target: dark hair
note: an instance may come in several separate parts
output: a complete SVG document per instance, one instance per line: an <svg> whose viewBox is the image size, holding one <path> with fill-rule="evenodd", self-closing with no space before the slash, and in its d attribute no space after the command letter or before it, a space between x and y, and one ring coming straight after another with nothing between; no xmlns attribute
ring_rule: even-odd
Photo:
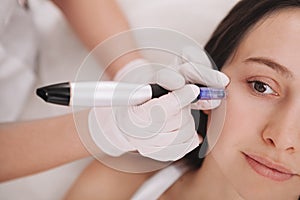
<svg viewBox="0 0 300 200"><path fill-rule="evenodd" d="M260 20L264 17L273 13L273 12L288 8L300 8L300 0L241 0L234 6L228 14L221 22L218 26L213 33L211 37L205 46L205 49L212 59L220 71L223 66L227 60L234 52L237 48L243 38L252 27ZM199 158L199 151L201 146L200 146L185 156L190 164L196 167L200 167L204 159ZM200 120L198 128L198 132L205 138L206 131L207 117L203 112L200 112ZM207 142L206 140L201 144L207 146Z"/></svg>

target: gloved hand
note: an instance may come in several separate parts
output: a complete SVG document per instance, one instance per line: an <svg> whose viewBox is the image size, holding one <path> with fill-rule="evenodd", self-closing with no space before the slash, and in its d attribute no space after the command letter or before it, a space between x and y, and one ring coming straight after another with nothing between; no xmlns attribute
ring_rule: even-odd
<svg viewBox="0 0 300 200"><path fill-rule="evenodd" d="M194 85L185 85L185 81L181 75L174 71L169 69L162 69L156 73L156 83L173 92L156 99L153 99L141 105L128 107L106 108L96 108L92 109L89 115L89 127L91 135L98 147L107 154L113 156L118 156L129 151L137 151L144 156L161 161L172 161L177 160L199 145L200 140L195 131L193 118L190 111L190 103L196 98L199 93L199 88Z"/></svg>
<svg viewBox="0 0 300 200"><path fill-rule="evenodd" d="M209 87L218 88L225 88L229 84L230 80L225 74L221 72L216 70L216 67L209 57L206 52L197 48L193 47L186 47L183 51L181 57L177 58L176 63L173 67L186 79L186 83L190 83L204 85ZM210 110L215 108L219 106L222 100L214 100L200 100L192 104L192 109L201 110Z"/></svg>
<svg viewBox="0 0 300 200"><path fill-rule="evenodd" d="M115 79L115 81L141 83L158 83L163 87L171 91L178 90L157 99L154 99L142 105L138 106L118 108L96 108L91 111L89 121L91 134L99 147L106 153L113 156L118 156L126 152L136 150L144 156L163 161L177 160L198 146L202 139L199 139L194 127L194 121L190 112L190 104L195 98L200 90L191 85L184 86L185 82L190 83L196 83L219 88L224 88L230 80L222 73L212 69L212 65L207 56L202 52L198 52L193 48L188 48L184 50L183 57L180 64L174 65L171 69L159 71L160 67L151 64L151 66L144 60L141 59L133 61L119 71ZM193 108L206 110L214 108L220 104L219 100L202 100L193 104ZM185 59L195 61L186 63Z"/></svg>

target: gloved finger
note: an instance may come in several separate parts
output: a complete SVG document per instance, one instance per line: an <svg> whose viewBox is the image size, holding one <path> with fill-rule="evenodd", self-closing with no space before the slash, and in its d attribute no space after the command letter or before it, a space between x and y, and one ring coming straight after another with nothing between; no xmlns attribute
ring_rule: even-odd
<svg viewBox="0 0 300 200"><path fill-rule="evenodd" d="M193 150L197 147L203 142L203 138L198 134L197 133L193 135L193 139L191 139L191 141L190 145L186 148L186 152L183 154L185 155L192 151Z"/></svg>
<svg viewBox="0 0 300 200"><path fill-rule="evenodd" d="M221 100L217 99L213 100L199 100L196 102L191 104L191 109L198 110L210 110L216 108L221 104Z"/></svg>
<svg viewBox="0 0 300 200"><path fill-rule="evenodd" d="M199 146L200 142L199 138L195 135L192 139L192 140L186 143L184 143L176 145L169 145L165 147L151 147L147 148L137 149L140 154L146 157L148 157L156 160L165 161L173 161L177 160L181 158L194 149L198 146Z"/></svg>
<svg viewBox="0 0 300 200"><path fill-rule="evenodd" d="M189 110L189 115L187 123L181 124L181 126L179 128L171 130L170 132L165 132L156 136L156 140L160 140L160 146L174 145L178 144L185 143L190 140L195 132L195 123L193 118L191 114L190 113L190 107ZM157 142L153 142L153 145L157 144Z"/></svg>
<svg viewBox="0 0 300 200"><path fill-rule="evenodd" d="M105 112L109 112L110 108L100 109L100 111L96 108L97 109L93 109L89 112L88 121L88 126L91 138L93 141L97 146L99 148L105 153L111 156L119 156L126 152L130 151L135 150L121 134L117 135L113 134L115 133L119 133L121 131L115 130L117 128L108 122L109 121L108 117L104 122L102 118L97 118L100 116L103 116ZM104 126L110 126L108 130L112 130L110 133L103 131L108 129ZM99 111L101 113L99 116Z"/></svg>
<svg viewBox="0 0 300 200"><path fill-rule="evenodd" d="M177 130L177 137L172 141L171 142L172 145L175 144L185 143L191 139L195 133L195 123L191 115L191 120L186 124L181 127L181 128Z"/></svg>
<svg viewBox="0 0 300 200"><path fill-rule="evenodd" d="M130 143L134 145L137 149L140 148L140 149L146 147L144 148L149 148L152 153L152 147L156 148L159 147L164 147L170 145L173 140L177 137L176 133L172 132L170 132L166 133L162 132L150 138L144 139L133 137L128 136L127 138Z"/></svg>
<svg viewBox="0 0 300 200"><path fill-rule="evenodd" d="M136 107L131 107L130 109L120 112L119 113L120 109L117 110L115 117L118 127L127 137L132 137L138 139L144 139L149 142L153 140L155 141L155 136L160 135L163 133L167 133L178 129L186 124L194 118L191 117L191 113L190 108L179 109L179 112L173 115L169 115L162 109L162 105L156 106L155 105L152 107L144 107L140 106ZM170 138L166 141L169 141L173 138Z"/></svg>
<svg viewBox="0 0 300 200"><path fill-rule="evenodd" d="M219 71L215 70L203 65L189 62L191 63L185 63L180 66L179 71L184 77L186 81L190 83L206 85L206 86L220 88L224 88L228 85L229 81L229 78L223 73Z"/></svg>
<svg viewBox="0 0 300 200"><path fill-rule="evenodd" d="M181 88L185 85L185 80L183 76L179 73L173 69L167 68L165 68L158 71L155 76L155 82L164 88L170 91L177 90Z"/></svg>
<svg viewBox="0 0 300 200"><path fill-rule="evenodd" d="M182 108L191 103L198 96L199 92L199 88L194 85L187 85L182 88L178 90L172 92L159 98L153 99L141 105L127 109L128 108L117 108L115 113L117 123L120 130L127 135L132 137L143 138L147 138L147 139L156 135L161 131L167 121L172 118L172 116L180 112Z"/></svg>
<svg viewBox="0 0 300 200"><path fill-rule="evenodd" d="M166 95L164 95L155 100L155 99L149 101L144 104L140 106L149 107L158 106L162 108L166 116L168 117L178 113L182 108L187 106L188 105L193 101L194 101L199 94L200 91L198 86L190 84L187 85L185 85L182 89L176 90Z"/></svg>
<svg viewBox="0 0 300 200"><path fill-rule="evenodd" d="M154 119L154 122L162 125L160 131L163 132L169 132L177 130L184 126L191 121L193 121L193 119L191 115L191 108L188 106L186 106L177 113L178 114L167 116L169 117L161 118L161 120L157 121L157 119Z"/></svg>
<svg viewBox="0 0 300 200"><path fill-rule="evenodd" d="M128 136L127 138L130 143L137 147L140 146L164 147L170 145L174 145L178 144L185 143L191 139L195 133L195 125L193 119L192 119L185 125L179 129L169 132L160 132L158 133L154 136L146 139Z"/></svg>
<svg viewBox="0 0 300 200"><path fill-rule="evenodd" d="M211 61L211 60L206 52L203 48L194 46L189 46L184 48L183 48L181 57L182 59L182 60L181 64L187 62L191 62L203 65L208 67L213 68L212 66L214 65L213 61Z"/></svg>
<svg viewBox="0 0 300 200"><path fill-rule="evenodd" d="M188 141L184 143L176 144L171 144L164 146L147 146L143 145L143 147L139 142L138 145L136 147L138 151L144 155L145 154L150 154L165 151L170 149L174 149L179 148L175 151L179 151L183 153L183 152L187 151L188 147L193 143L194 137L192 137L191 140ZM185 149L182 148L185 147ZM181 150L178 150L179 149Z"/></svg>

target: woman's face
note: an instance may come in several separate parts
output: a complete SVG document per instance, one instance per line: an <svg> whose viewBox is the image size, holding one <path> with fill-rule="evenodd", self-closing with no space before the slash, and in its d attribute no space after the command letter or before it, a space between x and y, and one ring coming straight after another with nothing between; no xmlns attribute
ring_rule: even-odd
<svg viewBox="0 0 300 200"><path fill-rule="evenodd" d="M226 102L226 117L222 132L216 144L207 158L215 161L225 176L239 194L246 199L297 199L300 194L300 9L291 9L278 12L261 21L247 34L230 60L221 70L230 77L231 81L227 89L228 95Z"/></svg>

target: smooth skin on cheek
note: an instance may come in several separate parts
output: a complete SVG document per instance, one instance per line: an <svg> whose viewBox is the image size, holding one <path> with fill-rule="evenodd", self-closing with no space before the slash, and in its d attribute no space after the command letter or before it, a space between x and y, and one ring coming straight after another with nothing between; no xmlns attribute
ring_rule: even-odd
<svg viewBox="0 0 300 200"><path fill-rule="evenodd" d="M246 80L240 74L235 66L229 66L224 71L231 79L230 85L227 87L228 95L226 102L226 117L223 129L216 146L215 145L212 151L211 156L215 161L227 182L230 186L232 183L233 190L236 190L242 197L251 195L256 193L260 188L262 192L267 189L258 185L260 184L264 185L263 181L257 182L255 180L250 183L252 176L255 175L247 165L244 158L242 151L252 151L254 146L261 145L260 135L268 119L266 116L271 114L269 112L265 112L264 108L271 105L269 103L265 103L255 100L255 97L251 96L250 87Z"/></svg>

